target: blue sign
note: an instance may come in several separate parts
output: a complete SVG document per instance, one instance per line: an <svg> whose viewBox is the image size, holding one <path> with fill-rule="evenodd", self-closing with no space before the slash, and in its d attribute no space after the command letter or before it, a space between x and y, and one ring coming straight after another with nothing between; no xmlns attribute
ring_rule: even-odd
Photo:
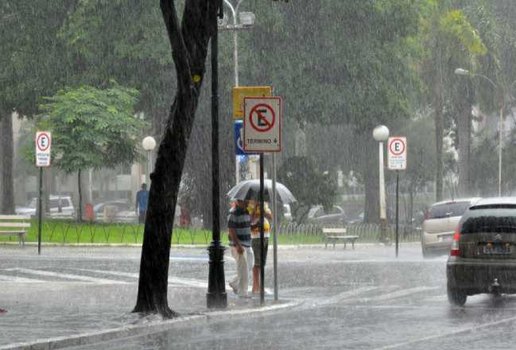
<svg viewBox="0 0 516 350"><path fill-rule="evenodd" d="M239 155L243 155L256 154L254 153L249 153L244 151L243 144L243 137L244 139L243 130L243 121L241 120L236 120L234 123L234 135L235 149L235 153L237 156Z"/></svg>

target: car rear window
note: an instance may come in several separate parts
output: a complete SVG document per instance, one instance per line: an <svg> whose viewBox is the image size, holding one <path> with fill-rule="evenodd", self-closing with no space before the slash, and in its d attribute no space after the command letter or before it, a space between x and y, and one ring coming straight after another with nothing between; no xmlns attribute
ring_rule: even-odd
<svg viewBox="0 0 516 350"><path fill-rule="evenodd" d="M428 214L428 219L442 218L452 216L461 216L467 210L470 205L469 201L464 202L453 202L436 205L431 207Z"/></svg>
<svg viewBox="0 0 516 350"><path fill-rule="evenodd" d="M463 219L461 230L461 234L482 233L516 233L516 206L498 205L482 206L471 208Z"/></svg>

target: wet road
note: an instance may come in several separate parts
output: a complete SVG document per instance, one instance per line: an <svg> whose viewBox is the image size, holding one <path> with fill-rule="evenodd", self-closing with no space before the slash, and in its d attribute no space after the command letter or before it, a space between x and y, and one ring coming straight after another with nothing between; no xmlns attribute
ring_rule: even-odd
<svg viewBox="0 0 516 350"><path fill-rule="evenodd" d="M423 260L418 245L401 246L399 259L394 257L394 247L372 246L358 246L356 250L313 248L279 250L279 292L281 300L296 301L297 307L271 312L226 315L193 322L179 323L167 331L75 348L84 350L101 349L283 349L486 349L511 349L516 340L513 330L516 325L516 296L506 296L496 299L488 295L469 297L464 309L448 305L445 286L445 257ZM72 278L84 272L84 278L92 278L95 270L112 271L111 277L124 281L138 271L139 255L132 250L124 248L112 254L85 251L78 259L76 250L55 259L49 257L44 270L48 273L38 276L47 280ZM204 250L177 250L173 252L171 278L198 288L204 288L207 274L207 263ZM25 258L8 265L3 260L0 278L6 280L6 275L27 278L32 269L32 278L39 270L34 259ZM228 258L226 264L226 278L234 272L234 263ZM266 271L267 289L272 290L270 266ZM268 297L265 304L273 304L272 298ZM99 277L97 283L108 283Z"/></svg>

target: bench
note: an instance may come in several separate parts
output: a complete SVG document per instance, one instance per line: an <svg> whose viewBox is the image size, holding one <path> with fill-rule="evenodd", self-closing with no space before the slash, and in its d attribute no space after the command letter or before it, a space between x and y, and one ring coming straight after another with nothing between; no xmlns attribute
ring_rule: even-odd
<svg viewBox="0 0 516 350"><path fill-rule="evenodd" d="M17 235L19 239L19 244L24 247L26 233L28 229L31 225L30 220L30 216L16 215L0 215L0 235L5 235L12 236Z"/></svg>
<svg viewBox="0 0 516 350"><path fill-rule="evenodd" d="M324 235L325 244L325 248L327 248L328 243L333 244L333 248L335 248L335 244L339 241L343 241L345 250L347 243L351 243L354 250L354 245L355 241L359 238L359 236L353 235L346 235L346 228L323 228L322 231Z"/></svg>

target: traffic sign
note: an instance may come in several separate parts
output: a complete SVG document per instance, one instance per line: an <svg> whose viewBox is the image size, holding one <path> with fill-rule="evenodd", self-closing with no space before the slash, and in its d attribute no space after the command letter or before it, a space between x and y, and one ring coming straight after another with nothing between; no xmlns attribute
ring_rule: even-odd
<svg viewBox="0 0 516 350"><path fill-rule="evenodd" d="M272 95L272 86L238 86L233 88L232 92L233 106L233 119L243 119L244 115L244 97L266 97Z"/></svg>
<svg viewBox="0 0 516 350"><path fill-rule="evenodd" d="M245 152L277 152L281 151L281 108L282 102L280 97L266 97L250 98L246 97L244 100L244 147Z"/></svg>
<svg viewBox="0 0 516 350"><path fill-rule="evenodd" d="M405 170L407 162L407 144L406 137L389 137L388 142L388 169L393 170Z"/></svg>
<svg viewBox="0 0 516 350"><path fill-rule="evenodd" d="M47 131L36 131L35 143L36 167L46 167L50 166L51 156L51 133Z"/></svg>
<svg viewBox="0 0 516 350"><path fill-rule="evenodd" d="M243 142L244 138L243 121L241 120L235 120L234 125L234 133L235 151L235 155L249 155L254 153L245 152L244 148L244 144Z"/></svg>

